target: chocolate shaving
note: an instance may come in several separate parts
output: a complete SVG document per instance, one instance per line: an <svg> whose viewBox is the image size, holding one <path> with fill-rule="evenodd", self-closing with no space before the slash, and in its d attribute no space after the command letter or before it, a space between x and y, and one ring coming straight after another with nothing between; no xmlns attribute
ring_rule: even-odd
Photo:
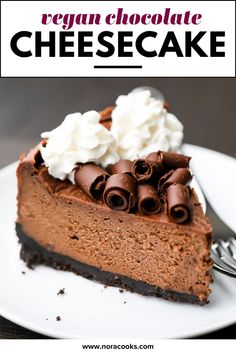
<svg viewBox="0 0 236 354"><path fill-rule="evenodd" d="M46 147L48 139L44 139L41 141L41 145L44 147Z"/></svg>
<svg viewBox="0 0 236 354"><path fill-rule="evenodd" d="M109 165L107 170L111 175L116 174L120 174L125 173L131 175L132 161L124 159L121 159L116 163L112 165Z"/></svg>
<svg viewBox="0 0 236 354"><path fill-rule="evenodd" d="M98 199L102 197L102 194L104 190L106 182L109 176L109 175L105 170L98 166L93 163L87 163L85 164L80 164L77 169L75 173L75 182L90 196L95 199Z"/></svg>
<svg viewBox="0 0 236 354"><path fill-rule="evenodd" d="M161 209L161 203L156 191L153 186L149 185L142 184L138 186L138 208L141 213L149 215L158 213Z"/></svg>
<svg viewBox="0 0 236 354"><path fill-rule="evenodd" d="M158 164L160 163L159 157L157 153L158 152L152 152L154 153L150 153L147 157L146 159L149 161L151 161Z"/></svg>
<svg viewBox="0 0 236 354"><path fill-rule="evenodd" d="M109 177L107 181L103 196L105 202L111 209L129 212L132 210L135 205L136 199L136 183L134 179L130 176L126 174L114 174Z"/></svg>
<svg viewBox="0 0 236 354"><path fill-rule="evenodd" d="M192 158L181 154L180 154L173 152L168 152L158 151L157 155L158 155L159 160L164 166L172 169L172 168L176 169L177 168L185 168L189 167L189 163L191 159Z"/></svg>
<svg viewBox="0 0 236 354"><path fill-rule="evenodd" d="M171 169L173 170L170 170L167 172L161 177L159 181L158 187L162 192L163 186L165 183L174 172L176 170Z"/></svg>
<svg viewBox="0 0 236 354"><path fill-rule="evenodd" d="M167 195L168 213L169 217L175 222L179 224L182 223L186 222L190 220L191 214L189 202L189 193L187 187L181 184L174 184L176 185L171 185L167 190Z"/></svg>
<svg viewBox="0 0 236 354"><path fill-rule="evenodd" d="M148 181L159 174L162 170L162 166L159 162L159 161L157 153L152 153L148 155L146 159L138 159L133 162L131 171L134 178L139 182L144 182Z"/></svg>
<svg viewBox="0 0 236 354"><path fill-rule="evenodd" d="M41 153L39 149L35 155L34 160L35 160L34 167L37 169L39 169L41 165L42 166L44 163L44 161L41 154Z"/></svg>
<svg viewBox="0 0 236 354"><path fill-rule="evenodd" d="M170 109L170 103L168 102L164 102L163 106L168 112Z"/></svg>
<svg viewBox="0 0 236 354"><path fill-rule="evenodd" d="M43 159L40 151L40 147L44 147L45 148L47 144L48 139L43 139L38 146L36 153L35 151L34 159L35 163L34 164L35 168L38 169L44 164L44 160Z"/></svg>
<svg viewBox="0 0 236 354"><path fill-rule="evenodd" d="M99 122L103 125L108 129L110 129L112 120L111 116L112 112L113 111L115 107L113 106L111 106L104 109L104 110L100 112L100 118Z"/></svg>
<svg viewBox="0 0 236 354"><path fill-rule="evenodd" d="M192 178L192 176L188 168L178 168L170 174L166 181L163 183L162 187L165 191L170 185L175 184L181 184L186 185Z"/></svg>

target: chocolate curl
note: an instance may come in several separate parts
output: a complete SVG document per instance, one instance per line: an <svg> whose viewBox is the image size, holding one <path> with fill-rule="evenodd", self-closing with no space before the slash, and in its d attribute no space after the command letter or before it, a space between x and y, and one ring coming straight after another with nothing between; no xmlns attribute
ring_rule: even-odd
<svg viewBox="0 0 236 354"><path fill-rule="evenodd" d="M192 158L181 154L180 154L172 152L168 152L158 151L157 156L158 154L159 161L165 166L172 169L172 168L176 169L177 168L185 168L189 167L189 163L191 159Z"/></svg>
<svg viewBox="0 0 236 354"><path fill-rule="evenodd" d="M48 139L42 139L41 144L43 147L46 147Z"/></svg>
<svg viewBox="0 0 236 354"><path fill-rule="evenodd" d="M98 166L93 163L88 163L84 164L80 164L78 168L75 173L75 181L82 189L85 192L91 197L94 199L98 199L101 197L105 187L106 182L109 176L109 175L105 170Z"/></svg>
<svg viewBox="0 0 236 354"><path fill-rule="evenodd" d="M131 170L133 177L139 182L144 182L148 181L155 176L159 174L162 170L162 166L159 162L158 158L157 153L152 153L148 155L146 159L138 159L133 162Z"/></svg>
<svg viewBox="0 0 236 354"><path fill-rule="evenodd" d="M189 203L189 195L187 187L181 184L174 184L176 185L171 185L167 190L167 195L168 213L169 217L175 222L179 224L182 223L186 222L190 220L191 214Z"/></svg>
<svg viewBox="0 0 236 354"><path fill-rule="evenodd" d="M157 164L158 164L160 163L158 154L156 153L158 152L152 152L154 153L150 153L147 157L146 159L149 161L151 161Z"/></svg>
<svg viewBox="0 0 236 354"><path fill-rule="evenodd" d="M170 109L170 103L168 102L164 102L163 106L168 112Z"/></svg>
<svg viewBox="0 0 236 354"><path fill-rule="evenodd" d="M105 202L111 209L123 211L130 212L135 205L136 199L136 183L134 179L130 176L126 174L114 174L109 177L107 181L103 196Z"/></svg>
<svg viewBox="0 0 236 354"><path fill-rule="evenodd" d="M113 111L115 107L113 106L111 106L104 109L104 110L100 112L100 118L99 122L103 125L108 129L110 129L112 120L111 116L112 112Z"/></svg>
<svg viewBox="0 0 236 354"><path fill-rule="evenodd" d="M120 160L114 164L113 165L109 165L107 170L111 175L116 174L121 174L123 173L131 175L132 161L124 159L122 159Z"/></svg>
<svg viewBox="0 0 236 354"><path fill-rule="evenodd" d="M40 149L42 147L46 147L47 143L47 139L43 139L37 147L34 155L34 167L37 169L39 169L40 166L44 164L44 161L41 154Z"/></svg>
<svg viewBox="0 0 236 354"><path fill-rule="evenodd" d="M149 215L155 214L161 211L161 203L153 186L149 185L142 184L138 186L138 208L141 213Z"/></svg>
<svg viewBox="0 0 236 354"><path fill-rule="evenodd" d="M179 184L186 185L192 178L192 176L188 168L178 168L170 174L164 183L163 183L162 187L165 191L170 185L175 184Z"/></svg>
<svg viewBox="0 0 236 354"><path fill-rule="evenodd" d="M174 172L175 170L172 169L172 170L167 171L160 179L158 184L158 188L161 189L163 189L163 186L165 183Z"/></svg>

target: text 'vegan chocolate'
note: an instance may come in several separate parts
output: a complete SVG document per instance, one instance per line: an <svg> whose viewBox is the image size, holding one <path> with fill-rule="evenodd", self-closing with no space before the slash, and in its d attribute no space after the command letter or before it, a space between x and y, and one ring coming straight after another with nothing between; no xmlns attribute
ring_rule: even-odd
<svg viewBox="0 0 236 354"><path fill-rule="evenodd" d="M114 174L109 177L106 184L103 197L105 202L111 209L125 211L130 212L135 205L136 199L136 183L134 179L130 176L126 174Z"/></svg>
<svg viewBox="0 0 236 354"><path fill-rule="evenodd" d="M142 184L138 186L138 209L142 214L146 214L149 215L158 213L161 209L161 203L156 191L153 186L149 185Z"/></svg>
<svg viewBox="0 0 236 354"><path fill-rule="evenodd" d="M185 156L185 155L172 152L168 152L158 151L158 157L160 162L165 166L169 168L175 168L173 169L180 168L184 168L189 167L189 163L191 159L191 157Z"/></svg>
<svg viewBox="0 0 236 354"><path fill-rule="evenodd" d="M189 193L188 188L181 184L174 184L176 185L171 185L167 190L167 194L168 214L169 216L174 222L179 223L183 223L190 220L191 216L191 212L189 202Z"/></svg>
<svg viewBox="0 0 236 354"><path fill-rule="evenodd" d="M105 170L98 166L93 163L87 163L85 164L80 164L75 172L75 181L86 193L92 197L92 198L97 199L101 198L103 192L105 187L106 181L108 179L109 175Z"/></svg>

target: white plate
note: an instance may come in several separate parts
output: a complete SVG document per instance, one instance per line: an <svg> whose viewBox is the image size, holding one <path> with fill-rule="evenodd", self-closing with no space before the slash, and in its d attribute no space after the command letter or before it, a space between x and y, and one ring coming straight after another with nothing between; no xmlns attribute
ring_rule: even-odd
<svg viewBox="0 0 236 354"><path fill-rule="evenodd" d="M133 294L128 292L120 293L117 288L105 288L101 285L70 273L51 269L40 265L34 270L29 270L19 258L20 247L15 236L14 225L16 210L16 183L15 172L16 164L12 164L0 171L0 280L1 284L0 297L0 314L11 321L35 331L58 338L149 338L177 338L194 336L218 329L236 322L236 280L220 274L214 274L213 292L210 298L210 304L203 307L188 304L174 303L160 299ZM227 157L208 150L188 145L187 150L190 155L192 149L199 154L204 161L210 156L211 166L220 166ZM57 296L58 289L65 287L65 295ZM218 186L217 175L215 180L210 181L213 185ZM61 321L56 321L57 315L61 315ZM201 170L201 164L197 167Z"/></svg>

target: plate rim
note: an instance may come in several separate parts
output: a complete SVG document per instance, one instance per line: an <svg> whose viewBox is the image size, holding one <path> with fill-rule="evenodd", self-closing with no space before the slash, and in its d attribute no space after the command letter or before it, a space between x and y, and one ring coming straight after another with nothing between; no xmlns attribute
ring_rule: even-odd
<svg viewBox="0 0 236 354"><path fill-rule="evenodd" d="M74 337L66 336L59 332L52 330L44 330L42 326L34 325L30 324L26 321L22 321L13 315L9 315L6 311L2 311L0 307L0 315L4 318L12 322L13 323L33 332L44 335L53 339L76 339L81 340L98 339L98 340L102 339L106 339L106 336L102 337L101 336L97 337ZM206 335L213 332L217 331L232 325L236 324L236 319L226 320L220 324L217 324L208 329L203 329L196 331L189 332L187 335L164 337L165 338L157 337L155 338L151 336L149 339L157 340L166 339L185 339L197 337L202 335ZM140 336L136 337L131 336L134 339L142 339ZM114 339L124 339L121 337L116 337L115 335Z"/></svg>
<svg viewBox="0 0 236 354"><path fill-rule="evenodd" d="M0 304L0 315L6 319L22 327L35 332L52 338L65 339L88 339L91 337L72 337L63 335L60 329L56 330L50 329L44 329L41 325L33 324L23 319L23 320L13 314L8 312L1 307L1 301ZM226 327L236 324L236 317L232 318L222 321L213 325L209 328L202 328L198 330L189 331L188 334L177 336L164 337L164 338L175 339L181 339L201 336L202 335L208 334L212 332L217 331ZM184 146L188 146L199 149L203 150L207 150L216 154L220 155L221 158L227 158L235 162L235 158L220 152L207 148L191 144L182 144L184 149ZM4 176L16 169L17 165L18 165L19 161L14 162L9 164L5 166L0 169L0 178L4 178ZM94 337L98 339L102 338L106 338L106 336L102 337ZM151 338L149 339L162 339L160 338ZM116 339L121 338L119 337L115 337Z"/></svg>

